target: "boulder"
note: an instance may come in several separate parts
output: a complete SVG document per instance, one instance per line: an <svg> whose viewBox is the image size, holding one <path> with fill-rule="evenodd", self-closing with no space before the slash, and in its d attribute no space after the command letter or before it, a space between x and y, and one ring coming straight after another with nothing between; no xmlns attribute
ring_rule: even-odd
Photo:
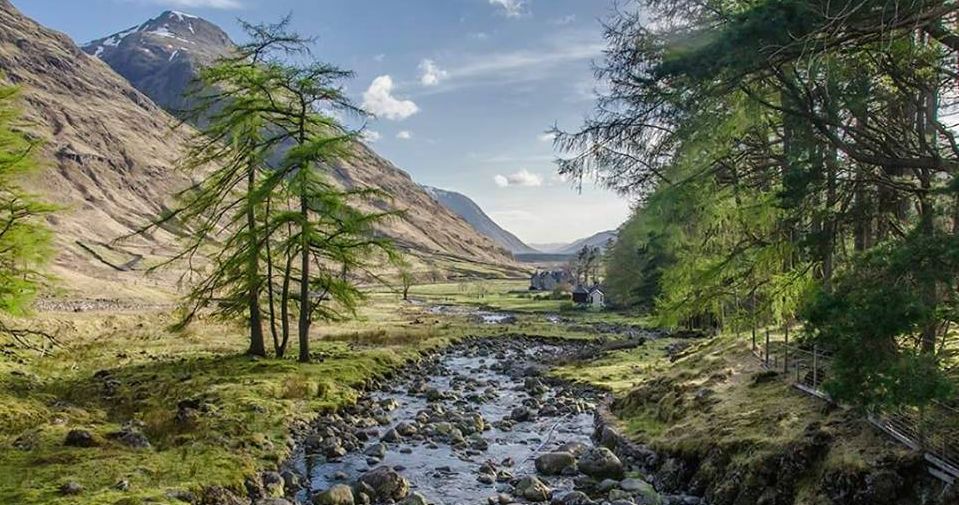
<svg viewBox="0 0 959 505"><path fill-rule="evenodd" d="M594 501L590 499L588 495L580 491L572 491L558 499L554 499L552 503L558 505L591 505L595 503Z"/></svg>
<svg viewBox="0 0 959 505"><path fill-rule="evenodd" d="M535 460L535 466L537 471L544 475L562 475L565 469L576 466L576 458L570 452L550 452L538 456Z"/></svg>
<svg viewBox="0 0 959 505"><path fill-rule="evenodd" d="M353 490L349 486L341 484L337 484L326 490L313 496L312 501L313 505L355 505Z"/></svg>
<svg viewBox="0 0 959 505"><path fill-rule="evenodd" d="M277 472L264 472L261 476L261 481L263 485L264 492L267 497L283 497L285 494L285 482L282 476Z"/></svg>
<svg viewBox="0 0 959 505"><path fill-rule="evenodd" d="M516 484L514 492L515 495L522 497L531 502L544 502L549 500L551 491L548 486L535 476L529 476L523 478Z"/></svg>
<svg viewBox="0 0 959 505"><path fill-rule="evenodd" d="M557 450L557 452L567 452L573 454L573 456L578 457L587 450L588 450L589 446L584 443L576 441L572 441L564 444L560 446Z"/></svg>
<svg viewBox="0 0 959 505"><path fill-rule="evenodd" d="M377 443L370 446L364 452L365 455L375 457L380 459L384 458L387 452L387 448L385 444L381 443Z"/></svg>
<svg viewBox="0 0 959 505"><path fill-rule="evenodd" d="M577 461L578 467L581 472L592 477L600 479L606 478L617 479L621 479L624 475L624 468L623 464L617 456L611 451L604 447L593 447L582 454Z"/></svg>
<svg viewBox="0 0 959 505"><path fill-rule="evenodd" d="M529 421L532 416L530 409L524 406L520 406L513 409L510 415L510 419L517 422L522 422Z"/></svg>
<svg viewBox="0 0 959 505"><path fill-rule="evenodd" d="M362 475L359 479L360 482L369 486L372 491L371 497L375 500L402 500L409 494L410 486L409 482L393 469L386 466L380 466Z"/></svg>
<svg viewBox="0 0 959 505"><path fill-rule="evenodd" d="M429 505L429 503L425 496L417 492L413 492L405 499L399 505Z"/></svg>
<svg viewBox="0 0 959 505"><path fill-rule="evenodd" d="M416 434L418 430L412 423L402 422L397 425L395 429L398 434L405 437L411 436Z"/></svg>
<svg viewBox="0 0 959 505"><path fill-rule="evenodd" d="M64 445L74 447L83 447L87 448L99 445L96 439L92 433L86 430L78 429L74 429L69 431L64 441Z"/></svg>
<svg viewBox="0 0 959 505"><path fill-rule="evenodd" d="M151 447L151 444L145 434L137 428L133 426L126 426L119 431L108 434L109 439L115 440L129 447L139 449L146 449Z"/></svg>

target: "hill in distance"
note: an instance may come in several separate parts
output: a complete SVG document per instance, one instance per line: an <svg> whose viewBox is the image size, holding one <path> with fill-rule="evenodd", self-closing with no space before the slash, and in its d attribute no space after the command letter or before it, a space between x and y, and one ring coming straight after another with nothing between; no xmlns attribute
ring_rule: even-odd
<svg viewBox="0 0 959 505"><path fill-rule="evenodd" d="M515 254L530 254L540 252L525 243L513 234L500 226L483 211L481 207L468 197L460 193L428 186L424 186L425 190L434 198L448 209L462 218L481 234L490 238L504 248Z"/></svg>
<svg viewBox="0 0 959 505"><path fill-rule="evenodd" d="M569 243L535 244L531 244L531 246L545 253L553 255L574 255L580 251L584 246L588 246L592 248L598 248L605 250L610 240L615 240L618 234L617 230L609 230L600 232L588 237Z"/></svg>

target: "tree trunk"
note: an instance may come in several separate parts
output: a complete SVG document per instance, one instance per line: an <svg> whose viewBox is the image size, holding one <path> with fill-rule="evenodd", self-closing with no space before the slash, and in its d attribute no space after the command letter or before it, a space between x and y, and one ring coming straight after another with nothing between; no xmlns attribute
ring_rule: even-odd
<svg viewBox="0 0 959 505"><path fill-rule="evenodd" d="M308 220L309 216L307 202L305 196L301 194L300 199L300 214L302 220L300 260L301 258L299 316L298 332L299 342L299 362L304 363L310 362L309 335L311 323L311 302L309 288L310 270L309 257L310 249L309 245Z"/></svg>
<svg viewBox="0 0 959 505"><path fill-rule="evenodd" d="M247 268L247 280L249 288L248 295L248 305L250 324L250 346L247 354L266 358L266 353L261 313L259 302L259 294L260 288L258 279L259 273L259 254L257 241L255 209L251 203L247 201L247 225L250 235L249 239L251 243ZM252 190L255 183L255 170L251 167L248 172L248 192Z"/></svg>
<svg viewBox="0 0 959 505"><path fill-rule="evenodd" d="M281 291L281 304L280 308L281 314L281 341L280 348L283 355L290 340L290 319L289 314L290 292L290 287L292 276L292 267L294 256L289 249L286 254L286 261L282 286Z"/></svg>

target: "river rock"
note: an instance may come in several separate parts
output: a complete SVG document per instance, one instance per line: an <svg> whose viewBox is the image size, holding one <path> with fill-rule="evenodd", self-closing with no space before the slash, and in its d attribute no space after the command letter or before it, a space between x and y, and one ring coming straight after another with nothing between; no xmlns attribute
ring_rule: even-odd
<svg viewBox="0 0 959 505"><path fill-rule="evenodd" d="M580 491L571 491L560 498L552 500L552 504L557 505L591 505L595 503L594 501L590 499L588 495Z"/></svg>
<svg viewBox="0 0 959 505"><path fill-rule="evenodd" d="M395 429L398 434L405 437L408 437L416 434L418 430L412 423L402 422L397 425Z"/></svg>
<svg viewBox="0 0 959 505"><path fill-rule="evenodd" d="M624 466L618 457L611 451L604 447L592 447L580 456L577 463L580 471L585 474L600 479L604 478L621 479L624 474Z"/></svg>
<svg viewBox="0 0 959 505"><path fill-rule="evenodd" d="M532 416L530 409L524 406L520 406L515 408L511 411L510 420L518 422L522 422L529 421Z"/></svg>
<svg viewBox="0 0 959 505"><path fill-rule="evenodd" d="M399 505L429 505L429 503L425 496L417 492L413 492L405 499Z"/></svg>
<svg viewBox="0 0 959 505"><path fill-rule="evenodd" d="M387 448L385 444L381 443L377 443L367 448L364 452L365 455L375 457L380 459L384 458L387 452Z"/></svg>
<svg viewBox="0 0 959 505"><path fill-rule="evenodd" d="M261 480L265 494L269 497L283 497L285 493L285 482L282 476L277 472L264 472L261 476Z"/></svg>
<svg viewBox="0 0 959 505"><path fill-rule="evenodd" d="M612 479L604 479L595 486L596 491L602 493L608 493L610 490L618 488L620 486L620 482L616 480Z"/></svg>
<svg viewBox="0 0 959 505"><path fill-rule="evenodd" d="M524 498L532 502L544 502L548 500L551 492L550 488L538 478L534 476L528 476L520 480L515 487L515 494Z"/></svg>
<svg viewBox="0 0 959 505"><path fill-rule="evenodd" d="M394 470L386 466L380 466L362 475L359 479L359 481L369 486L373 492L371 497L377 500L400 500L404 498L409 494L410 486L409 482Z"/></svg>
<svg viewBox="0 0 959 505"><path fill-rule="evenodd" d="M586 451L590 447L586 444L578 441L572 441L565 443L558 448L556 452L567 452L572 454L573 456L578 457Z"/></svg>
<svg viewBox="0 0 959 505"><path fill-rule="evenodd" d="M312 503L315 505L354 505L355 502L352 488L346 485L340 484L336 484L327 490L313 496Z"/></svg>
<svg viewBox="0 0 959 505"><path fill-rule="evenodd" d="M538 472L544 475L560 475L568 468L575 467L576 463L576 459L571 453L565 452L550 452L538 456L535 460L535 466Z"/></svg>

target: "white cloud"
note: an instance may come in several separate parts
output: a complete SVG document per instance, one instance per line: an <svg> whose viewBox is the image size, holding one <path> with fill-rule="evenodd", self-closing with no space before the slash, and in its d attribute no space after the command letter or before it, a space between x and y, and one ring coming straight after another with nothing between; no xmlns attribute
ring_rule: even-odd
<svg viewBox="0 0 959 505"><path fill-rule="evenodd" d="M171 7L180 8L206 8L227 10L244 8L242 4L239 0L146 0L150 3ZM122 0L127 3L134 2L143 3L145 0Z"/></svg>
<svg viewBox="0 0 959 505"><path fill-rule="evenodd" d="M385 60L386 56L385 54L381 53L376 55L372 59L377 62L382 62Z"/></svg>
<svg viewBox="0 0 959 505"><path fill-rule="evenodd" d="M374 143L380 140L382 136L380 133L374 130L364 130L360 135L363 141L370 143Z"/></svg>
<svg viewBox="0 0 959 505"><path fill-rule="evenodd" d="M565 26L571 24L575 22L577 18L574 14L570 14L559 18L555 18L550 20L550 24L558 26Z"/></svg>
<svg viewBox="0 0 959 505"><path fill-rule="evenodd" d="M489 0L490 4L503 9L504 14L508 17L518 17L524 15L526 0Z"/></svg>
<svg viewBox="0 0 959 505"><path fill-rule="evenodd" d="M394 84L392 79L388 74L375 78L369 87L363 94L362 108L376 116L392 120L403 120L417 113L420 109L413 101L398 99L392 95Z"/></svg>
<svg viewBox="0 0 959 505"><path fill-rule="evenodd" d="M563 76L568 76L572 68L588 73L588 61L601 56L606 43L592 31L569 29L564 29L552 34L535 46L498 52L490 51L477 52L454 55L447 59L457 63L443 69L446 73L445 78L437 85L421 92L421 94L442 93L466 87L486 85L510 85L556 79Z"/></svg>
<svg viewBox="0 0 959 505"><path fill-rule="evenodd" d="M421 72L420 82L425 86L434 86L438 84L443 80L448 77L448 72L438 67L434 61L429 59L423 59L419 65L419 69Z"/></svg>
<svg viewBox="0 0 959 505"><path fill-rule="evenodd" d="M396 134L396 138L399 139L404 140L408 140L412 139L413 133L407 130L402 130L404 131L400 131Z"/></svg>
<svg viewBox="0 0 959 505"><path fill-rule="evenodd" d="M554 141L556 137L555 133L550 132L546 132L541 134L537 136L538 140L545 143L550 143Z"/></svg>
<svg viewBox="0 0 959 505"><path fill-rule="evenodd" d="M506 175L498 174L493 178L496 185L503 188L512 186L527 187L538 187L543 185L544 179L542 175L533 173L525 169L523 169L515 173Z"/></svg>

